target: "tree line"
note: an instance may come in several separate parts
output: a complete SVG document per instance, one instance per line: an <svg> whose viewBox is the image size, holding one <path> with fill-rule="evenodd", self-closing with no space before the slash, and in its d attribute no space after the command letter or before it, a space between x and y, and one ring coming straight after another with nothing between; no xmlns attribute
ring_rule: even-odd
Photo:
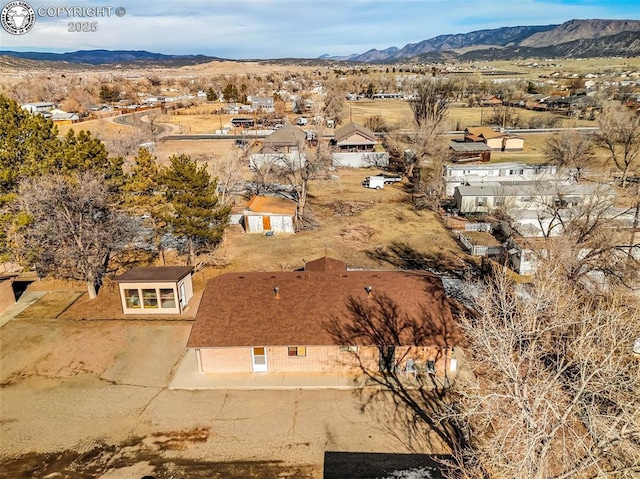
<svg viewBox="0 0 640 479"><path fill-rule="evenodd" d="M154 254L162 254L162 237L170 234L181 241L179 251L185 255L189 264L196 264L200 255L214 250L221 240L228 221L230 208L222 203L218 195L217 180L207 172L207 166L185 155L172 155L167 166L159 168L156 160L146 148L140 148L130 164L125 164L123 157L109 155L103 143L88 132L71 130L61 139L53 122L41 116L28 114L15 101L0 95L0 256L2 260L12 260L36 269L38 275L85 281L90 297L94 299L113 258L131 248L151 248Z"/></svg>

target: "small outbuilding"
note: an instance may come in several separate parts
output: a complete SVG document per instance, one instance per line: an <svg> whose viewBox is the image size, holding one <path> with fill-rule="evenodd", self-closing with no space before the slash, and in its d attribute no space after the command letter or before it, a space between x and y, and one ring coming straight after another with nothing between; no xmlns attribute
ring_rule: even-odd
<svg viewBox="0 0 640 479"><path fill-rule="evenodd" d="M295 233L295 227L297 219L297 205L294 201L283 198L256 195L251 198L247 205L247 209L243 212L243 223L246 232L253 233L262 233L267 231L291 233Z"/></svg>
<svg viewBox="0 0 640 479"><path fill-rule="evenodd" d="M164 266L162 267L136 267L119 276L114 278L114 282L118 283L123 314L181 314L187 306L193 295L192 276L193 266Z"/></svg>

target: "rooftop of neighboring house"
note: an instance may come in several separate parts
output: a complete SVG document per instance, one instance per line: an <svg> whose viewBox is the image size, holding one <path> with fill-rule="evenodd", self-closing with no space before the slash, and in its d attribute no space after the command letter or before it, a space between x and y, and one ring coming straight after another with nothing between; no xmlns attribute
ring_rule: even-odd
<svg viewBox="0 0 640 479"><path fill-rule="evenodd" d="M476 139L483 139L499 138L507 136L507 134L494 130L488 127L472 127L465 129L465 137Z"/></svg>
<svg viewBox="0 0 640 479"><path fill-rule="evenodd" d="M343 262L330 258L307 263L304 271L228 273L211 279L205 288L187 346L196 348L268 345L336 345L336 340L330 333L331 321L345 321L355 313L350 304L362 307L364 311L377 307L378 299L387 306L387 310L410 325L400 333L398 343L406 345L438 346L453 345L459 342L460 335L454 323L449 302L440 278L430 273L413 271L350 271L342 268ZM362 339L353 344L359 346L374 345L372 340Z"/></svg>
<svg viewBox="0 0 640 479"><path fill-rule="evenodd" d="M470 142L452 141L449 143L449 147L456 152L480 152L487 151L489 152L493 150L484 143L480 142Z"/></svg>
<svg viewBox="0 0 640 479"><path fill-rule="evenodd" d="M550 181L521 181L514 185L506 185L497 181L489 181L478 183L472 183L467 186L457 186L460 196L534 196L538 195L543 196L561 195L566 196L583 196L594 195L611 196L615 195L615 190L608 185L602 184L591 185L583 184L566 184Z"/></svg>
<svg viewBox="0 0 640 479"><path fill-rule="evenodd" d="M459 170L500 170L523 169L536 169L538 170L557 169L556 165L535 165L518 162L503 162L499 163L485 163L457 165L445 165L446 171ZM463 143L469 145L475 145L472 143ZM492 149L483 144L487 148L490 150Z"/></svg>
<svg viewBox="0 0 640 479"><path fill-rule="evenodd" d="M305 131L292 124L288 123L281 128L268 135L263 141L263 149L268 150L269 148L286 147L303 147L306 141L307 135Z"/></svg>
<svg viewBox="0 0 640 479"><path fill-rule="evenodd" d="M334 134L335 136L335 141L339 143L347 139L354 134L358 134L364 137L369 141L362 142L368 144L377 142L377 138L374 132L369 129L362 126L356 124L352 122L345 125L335 130Z"/></svg>

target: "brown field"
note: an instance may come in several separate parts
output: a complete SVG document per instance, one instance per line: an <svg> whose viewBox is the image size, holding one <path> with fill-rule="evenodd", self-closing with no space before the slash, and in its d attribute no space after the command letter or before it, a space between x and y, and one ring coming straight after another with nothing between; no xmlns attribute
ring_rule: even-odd
<svg viewBox="0 0 640 479"><path fill-rule="evenodd" d="M462 268L467 257L432 212L417 211L409 204L409 196L403 184L387 186L381 190L364 189L360 184L365 177L377 171L366 169L345 170L334 172L340 179L312 181L310 185L310 209L319 224L318 228L294 234L281 234L269 237L259 234L245 234L239 226L230 228L219 254L228 261L231 270L289 270L303 266L304 262L327 254L344 260L352 267L384 269L416 266L412 261L420 261L423 266L457 270Z"/></svg>
<svg viewBox="0 0 640 479"><path fill-rule="evenodd" d="M108 141L120 135L125 134L130 131L131 127L117 124L112 121L112 117L105 117L105 118L89 120L80 122L70 125L58 125L57 127L59 135L66 135L71 128L76 132L83 130L85 131L89 131L95 136L99 138L103 141Z"/></svg>

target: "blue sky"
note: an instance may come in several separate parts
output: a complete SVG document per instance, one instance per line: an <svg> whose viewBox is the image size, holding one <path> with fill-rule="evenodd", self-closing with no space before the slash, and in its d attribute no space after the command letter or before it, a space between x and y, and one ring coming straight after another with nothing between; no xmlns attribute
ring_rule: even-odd
<svg viewBox="0 0 640 479"><path fill-rule="evenodd" d="M10 50L63 52L87 49L144 50L169 54L202 54L233 59L260 59L290 57L313 58L323 54L338 55L361 53L373 48L399 47L444 34L462 33L505 26L559 24L572 19L623 19L640 20L640 2L636 0L474 0L210 0L108 0L45 1L25 0L36 10L36 23L31 31L22 35L10 35L0 28L0 49ZM112 7L111 16L94 18L38 15L38 9L65 6ZM69 32L69 22L96 21L97 32ZM114 14L116 7L124 7L126 14L120 18ZM7 4L9 0L0 0L0 8Z"/></svg>

